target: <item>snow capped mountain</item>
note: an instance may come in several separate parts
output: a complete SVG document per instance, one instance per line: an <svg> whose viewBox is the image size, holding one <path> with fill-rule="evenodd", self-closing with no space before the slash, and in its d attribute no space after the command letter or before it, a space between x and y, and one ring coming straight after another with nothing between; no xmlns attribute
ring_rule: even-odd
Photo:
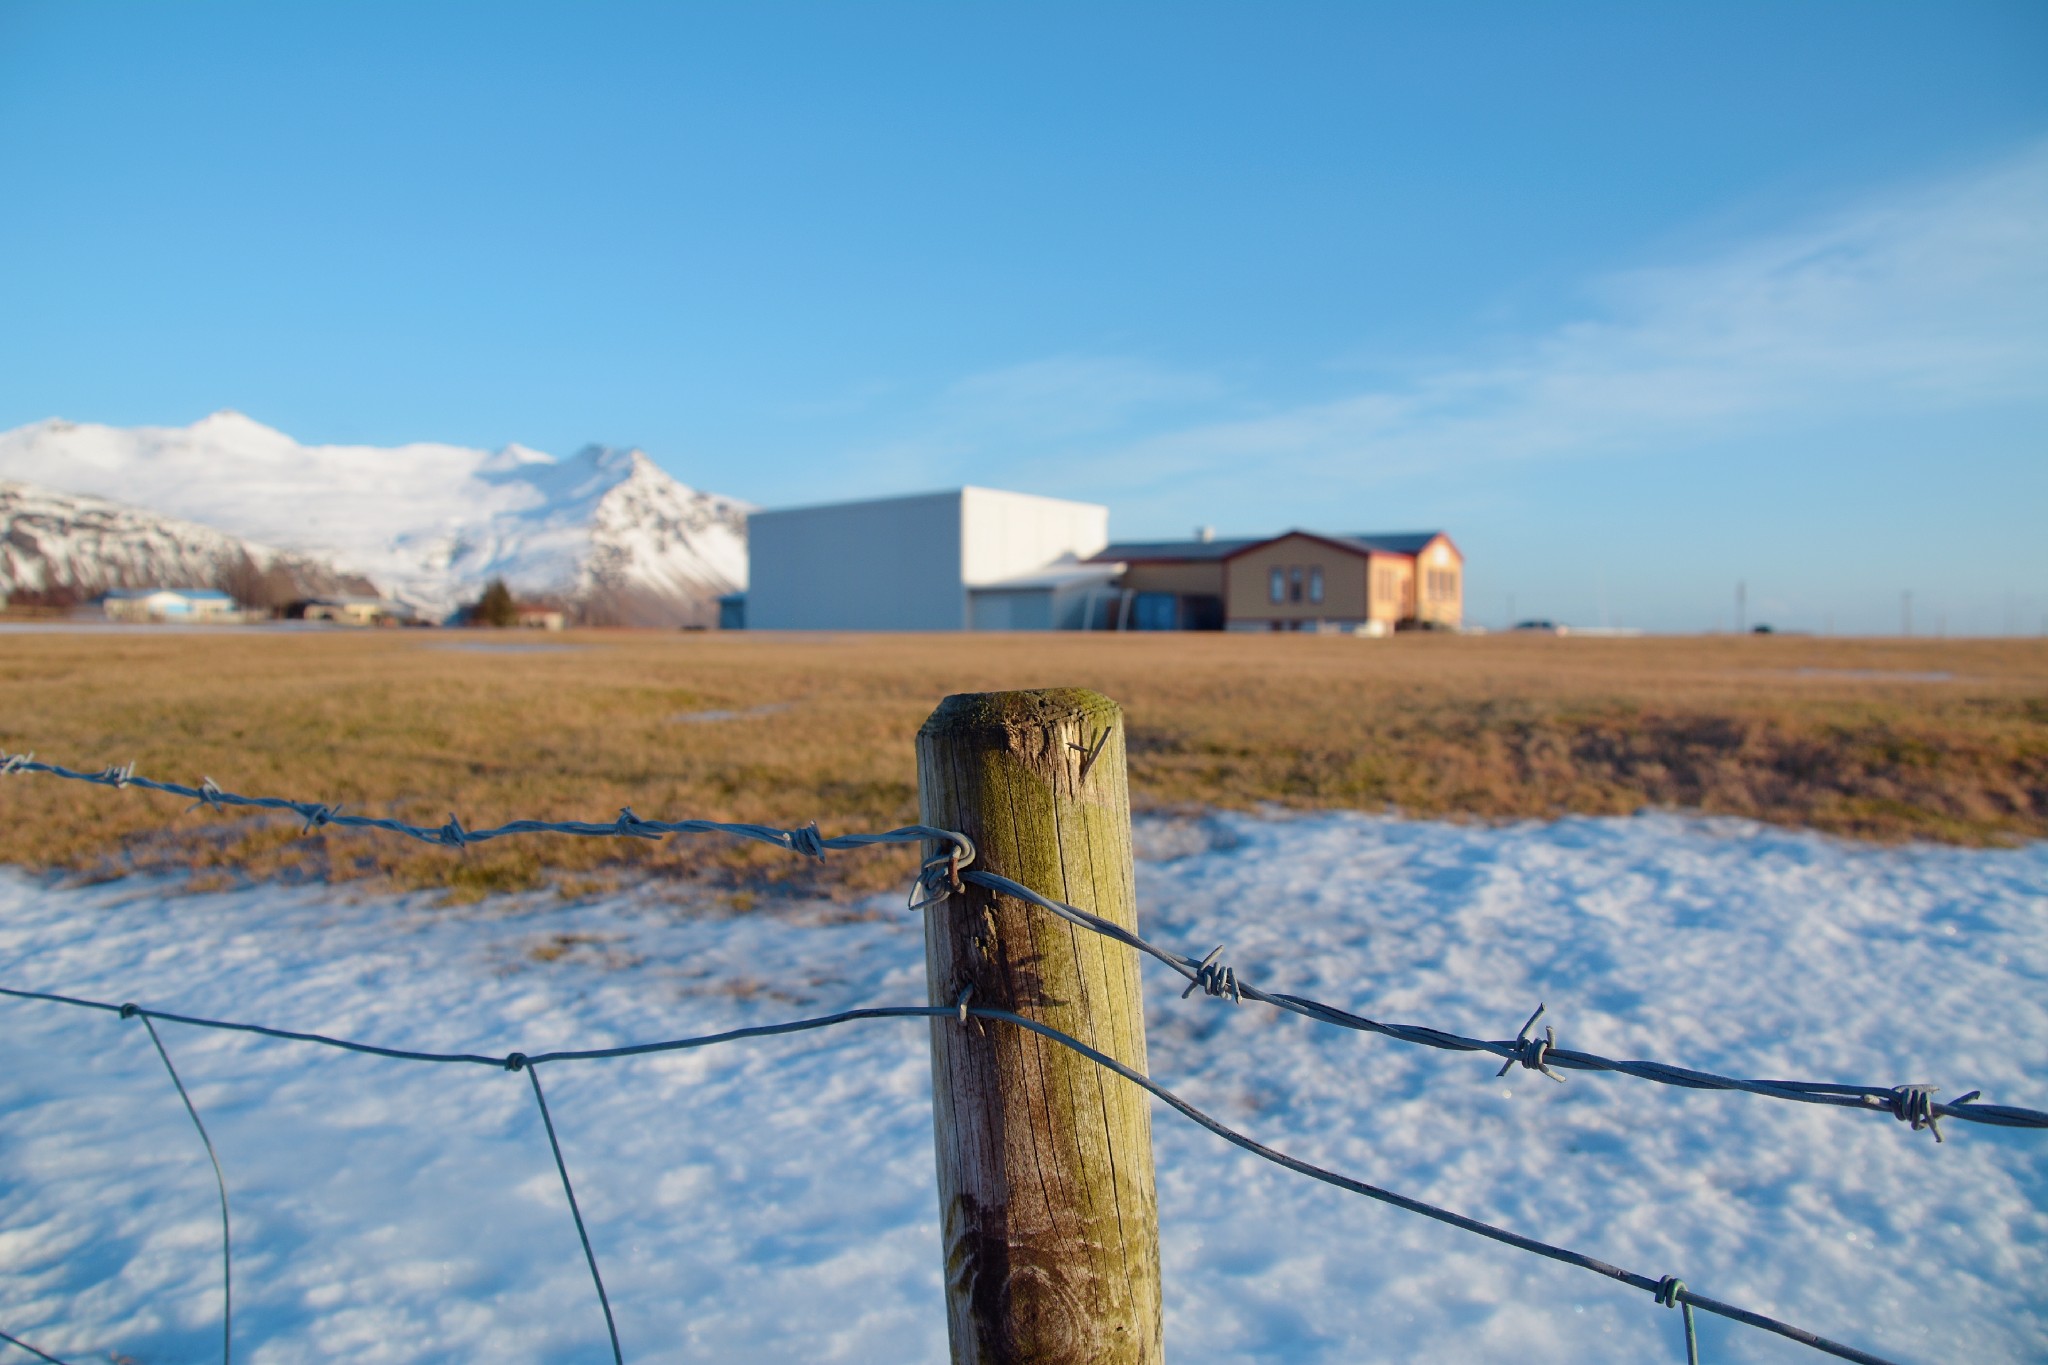
<svg viewBox="0 0 2048 1365"><path fill-rule="evenodd" d="M687 488L637 451L592 446L565 460L514 444L495 452L425 442L398 447L306 446L237 412L222 411L184 428L117 428L51 419L0 434L0 476L141 505L365 575L387 593L430 613L446 613L497 576L524 594L556 596L576 603L590 619L640 625L709 620L716 596L745 585L745 504Z"/></svg>
<svg viewBox="0 0 2048 1365"><path fill-rule="evenodd" d="M226 587L248 600L367 590L369 585L315 561L229 536L212 528L88 496L61 493L31 484L0 480L0 595L17 592L84 598L112 588L156 586L181 587Z"/></svg>

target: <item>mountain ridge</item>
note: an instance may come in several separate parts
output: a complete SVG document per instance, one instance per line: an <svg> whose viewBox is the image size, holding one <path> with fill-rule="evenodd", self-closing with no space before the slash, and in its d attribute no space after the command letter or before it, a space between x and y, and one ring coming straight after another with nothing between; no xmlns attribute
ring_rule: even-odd
<svg viewBox="0 0 2048 1365"><path fill-rule="evenodd" d="M307 445L238 411L223 409L185 427L114 427L53 418L0 433L0 477L70 494L113 500L366 577L382 591L428 614L444 615L499 576L525 595L556 597L593 623L662 625L710 623L718 596L744 586L746 503L684 486L637 449L590 445L564 459L516 443L491 451L425 441L394 447Z"/></svg>

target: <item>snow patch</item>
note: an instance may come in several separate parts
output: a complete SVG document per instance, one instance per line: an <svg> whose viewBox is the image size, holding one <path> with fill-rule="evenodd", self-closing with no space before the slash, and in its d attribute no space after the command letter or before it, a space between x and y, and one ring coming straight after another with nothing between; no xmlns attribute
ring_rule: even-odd
<svg viewBox="0 0 2048 1365"><path fill-rule="evenodd" d="M1566 1044L1750 1075L1983 1086L1989 1099L2042 1106L2048 1028L2048 844L2011 851L1867 847L1731 821L1655 816L1486 827L1329 815L1283 820L1223 814L1145 836L1166 859L1138 865L1144 930L1198 953L1218 941L1247 976L1392 1018L1505 1038L1540 997ZM1943 1146L1887 1118L1575 1073L1568 1084L1210 999L1179 1000L1178 979L1147 965L1150 1069L1193 1102L1288 1152L1903 1359L2040 1360L2048 1350L2048 1141L1950 1121ZM185 897L143 881L74 889L0 872L0 982L410 1046L491 1054L640 1041L923 997L921 928L894 896L851 907L803 901L737 914L710 895L656 886L571 904L531 897L459 908L311 886ZM548 1067L545 1084L631 1360L942 1361L945 1357L925 1024L886 1022L656 1058ZM164 1037L213 1132L236 1200L238 1352L260 1360L533 1361L603 1356L603 1326L523 1075L416 1065L164 1024ZM1640 1294L1289 1175L1155 1109L1169 1353L1211 1361L1680 1360L1679 1317ZM138 1024L52 1006L0 1000L0 1327L62 1353L187 1361L218 1351L217 1206L205 1157ZM1704 1357L1725 1364L1818 1358L1756 1331L1702 1316Z"/></svg>

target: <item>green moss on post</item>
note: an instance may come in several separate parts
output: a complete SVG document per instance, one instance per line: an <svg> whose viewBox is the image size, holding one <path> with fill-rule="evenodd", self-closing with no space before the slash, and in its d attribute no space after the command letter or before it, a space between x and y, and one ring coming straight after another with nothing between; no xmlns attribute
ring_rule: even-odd
<svg viewBox="0 0 2048 1365"><path fill-rule="evenodd" d="M944 1018L932 1026L936 1150L953 1361L968 1365L1158 1362L1163 1358L1157 1219L1147 1096L1056 1043L1002 1023ZM1091 690L1061 689L949 696L922 727L917 740L922 821L967 833L978 849L978 866L1136 929L1123 723L1119 706ZM1065 1031L1138 1070L1147 1067L1137 954L1039 910L971 885L925 912L929 1000L949 1006L971 984L974 1004L1005 1009Z"/></svg>

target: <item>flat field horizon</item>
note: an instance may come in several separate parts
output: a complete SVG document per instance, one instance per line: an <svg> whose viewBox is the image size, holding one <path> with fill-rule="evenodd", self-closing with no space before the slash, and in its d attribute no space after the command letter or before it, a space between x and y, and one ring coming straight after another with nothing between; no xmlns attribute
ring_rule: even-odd
<svg viewBox="0 0 2048 1365"><path fill-rule="evenodd" d="M133 762L141 775L342 805L350 811L438 825L454 812L471 828L517 819L704 818L794 826L816 820L827 834L913 823L917 812L913 740L919 724L949 693L1059 686L1095 687L1124 705L1134 808L1347 809L1429 818L1516 820L1668 809L1740 817L1867 840L1999 845L2048 837L2048 640L1734 636L1650 637L995 634L901 635L571 631L178 631L140 627L87 633L10 631L0 636L0 749L83 770ZM912 855L888 850L814 862L714 837L653 842L534 836L453 852L386 833L301 830L288 816L191 811L171 797L20 774L0 781L0 862L94 879L140 872L183 874L197 891L271 880L373 881L475 895L553 885L570 895L649 875L713 878L744 906L757 891L859 892L903 879Z"/></svg>

